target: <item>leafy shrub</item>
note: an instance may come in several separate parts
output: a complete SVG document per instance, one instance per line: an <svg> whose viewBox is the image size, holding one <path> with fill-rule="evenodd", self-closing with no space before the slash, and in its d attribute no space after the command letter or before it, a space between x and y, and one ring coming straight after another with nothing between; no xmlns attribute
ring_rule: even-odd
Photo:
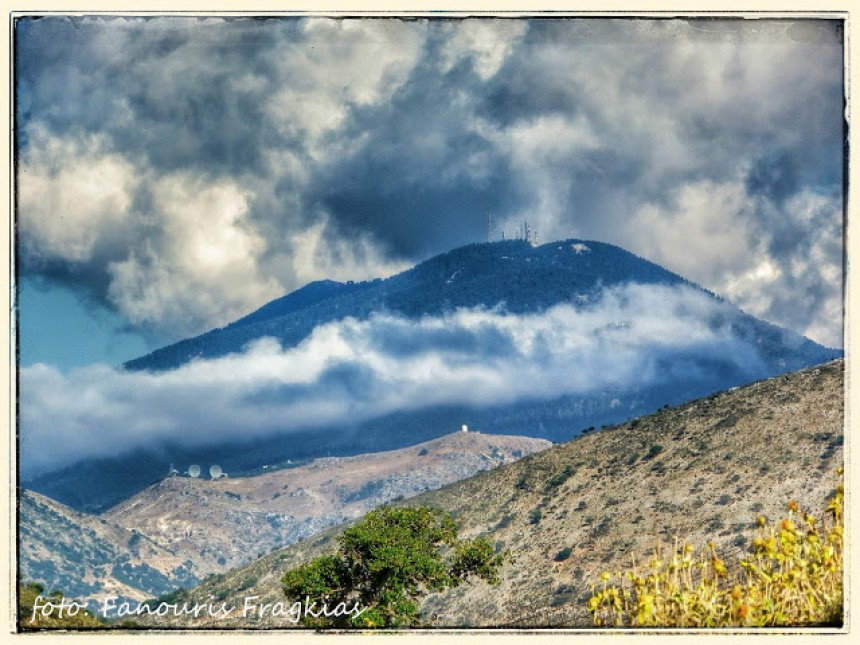
<svg viewBox="0 0 860 645"><path fill-rule="evenodd" d="M558 607L567 604L575 598L576 588L570 584L561 584L553 591L553 598L551 602L551 607Z"/></svg>
<svg viewBox="0 0 860 645"><path fill-rule="evenodd" d="M154 599L147 600L146 603L152 607L155 607L162 603L167 604L175 604L185 599L188 592L181 586L173 590L160 595Z"/></svg>
<svg viewBox="0 0 860 645"><path fill-rule="evenodd" d="M598 525L590 529L587 534L589 538L594 539L608 535L610 532L612 523L610 516L604 516Z"/></svg>
<svg viewBox="0 0 860 645"><path fill-rule="evenodd" d="M567 560L571 555L574 550L570 547L565 547L557 553L555 557L553 561L560 562Z"/></svg>
<svg viewBox="0 0 860 645"><path fill-rule="evenodd" d="M247 578L242 582L238 588L238 591L244 591L249 589L257 585L259 581L257 577L253 576Z"/></svg>
<svg viewBox="0 0 860 645"><path fill-rule="evenodd" d="M725 528L725 523L721 514L718 513L708 518L706 526L706 531L713 533Z"/></svg>
<svg viewBox="0 0 860 645"><path fill-rule="evenodd" d="M543 516L541 507L536 507L530 512L529 519L529 524L535 525L539 523Z"/></svg>
<svg viewBox="0 0 860 645"><path fill-rule="evenodd" d="M666 471L666 467L665 463L661 460L662 461L655 462L651 467L651 471L652 471L659 475L664 475Z"/></svg>
<svg viewBox="0 0 860 645"><path fill-rule="evenodd" d="M643 458L643 460L650 460L657 456L663 450L663 446L659 444L653 444L649 449L647 454Z"/></svg>
<svg viewBox="0 0 860 645"><path fill-rule="evenodd" d="M566 482L569 478L575 474L575 470L572 466L568 465L560 472L547 481L545 488L545 492L560 486Z"/></svg>
<svg viewBox="0 0 860 645"><path fill-rule="evenodd" d="M283 592L290 598L332 599L336 602L354 603L368 609L359 615L302 617L306 627L399 627L419 625L418 598L428 591L455 587L472 576L496 585L501 566L512 559L508 551L497 555L487 539L459 540L453 518L442 510L423 507L401 508L384 507L371 512L358 524L348 529L340 536L338 554L322 556L286 573L282 579Z"/></svg>
<svg viewBox="0 0 860 645"><path fill-rule="evenodd" d="M698 556L691 544L677 546L665 555L657 551L646 572L641 572L635 567L617 576L604 572L600 588L595 590L587 604L596 625L682 627L841 625L843 602L843 516L844 490L841 484L829 500L823 520L802 512L796 502L788 502L788 516L773 526L762 515L758 519L758 536L753 539L751 549L738 570L730 571L712 543Z"/></svg>

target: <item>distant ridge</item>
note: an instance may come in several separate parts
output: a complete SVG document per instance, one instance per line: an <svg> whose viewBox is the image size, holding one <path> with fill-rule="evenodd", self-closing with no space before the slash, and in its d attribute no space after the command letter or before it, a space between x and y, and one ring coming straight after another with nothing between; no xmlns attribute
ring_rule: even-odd
<svg viewBox="0 0 860 645"><path fill-rule="evenodd" d="M196 565L167 548L160 546L145 535L97 516L76 511L51 499L24 489L18 497L19 537L18 567L21 580L41 582L47 590L60 589L70 598L81 599L97 594L111 594L139 601L165 593L181 586L187 588L199 582L204 576Z"/></svg>

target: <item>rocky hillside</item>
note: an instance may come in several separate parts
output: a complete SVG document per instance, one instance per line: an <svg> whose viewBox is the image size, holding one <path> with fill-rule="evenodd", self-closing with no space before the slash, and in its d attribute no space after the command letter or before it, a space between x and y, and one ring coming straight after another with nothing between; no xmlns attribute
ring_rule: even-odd
<svg viewBox="0 0 860 645"><path fill-rule="evenodd" d="M24 579L43 583L48 590L59 587L70 596L89 597L117 594L134 600L156 596L181 586L188 588L209 574L222 572L344 521L361 516L370 509L392 500L408 498L548 448L552 444L542 439L460 432L401 450L340 458L323 458L304 465L251 477L210 479L175 476L166 478L99 516L79 512L28 490L21 496L21 572Z"/></svg>
<svg viewBox="0 0 860 645"><path fill-rule="evenodd" d="M79 512L31 491L22 491L19 500L19 559L21 580L42 582L47 592L60 588L69 598L84 598L99 595L115 595L130 599L141 600L181 586L189 587L204 577L192 561L158 545L145 535L96 516Z"/></svg>
<svg viewBox="0 0 860 645"><path fill-rule="evenodd" d="M143 533L158 544L175 552L185 554L207 573L221 572L334 525L361 516L369 510L384 503L417 495L547 448L552 444L544 440L520 437L486 435L475 432L460 432L404 449L343 458L322 458L305 465L251 477L212 480L175 476L166 478L103 514L107 520Z"/></svg>
<svg viewBox="0 0 860 645"><path fill-rule="evenodd" d="M504 467L417 497L409 503L437 505L457 517L464 536L487 535L499 549L511 549L517 561L505 568L500 586L468 585L426 598L422 608L423 617L433 626L590 626L584 603L602 571L626 569L634 555L639 561L649 556L658 542L670 543L677 538L702 545L712 540L729 563L741 554L751 538L756 516L780 517L789 498L819 513L826 496L836 485L835 469L843 463L843 360L837 361L729 391L586 435ZM259 596L258 603L282 600L279 581L285 571L314 556L333 549L338 529L276 552L225 575L211 577L185 597L192 602L222 601L241 607L245 597ZM196 626L288 627L274 618L241 619L241 610L228 619L174 623Z"/></svg>

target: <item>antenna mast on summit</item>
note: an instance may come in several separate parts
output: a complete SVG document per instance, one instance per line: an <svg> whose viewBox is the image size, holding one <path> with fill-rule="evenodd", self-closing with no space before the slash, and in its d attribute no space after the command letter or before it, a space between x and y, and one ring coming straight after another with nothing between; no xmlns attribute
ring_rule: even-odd
<svg viewBox="0 0 860 645"><path fill-rule="evenodd" d="M492 215L491 211L487 211L487 242L492 242Z"/></svg>

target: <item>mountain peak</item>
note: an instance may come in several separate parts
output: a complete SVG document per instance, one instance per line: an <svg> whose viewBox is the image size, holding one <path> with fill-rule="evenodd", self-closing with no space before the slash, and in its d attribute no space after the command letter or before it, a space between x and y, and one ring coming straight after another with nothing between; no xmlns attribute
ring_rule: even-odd
<svg viewBox="0 0 860 645"><path fill-rule="evenodd" d="M193 359L209 359L240 351L250 342L265 335L276 338L283 347L292 347L308 336L317 325L349 317L365 319L375 312L384 311L411 318L441 314L458 308L493 307L503 304L506 310L515 314L539 312L564 301L579 306L594 300L604 288L627 283L679 285L692 285L682 277L616 246L596 241L570 239L536 246L521 240L515 240L470 244L430 258L391 278L359 282L316 281L271 302L226 326L154 351L124 364L129 370L163 370L175 368Z"/></svg>

